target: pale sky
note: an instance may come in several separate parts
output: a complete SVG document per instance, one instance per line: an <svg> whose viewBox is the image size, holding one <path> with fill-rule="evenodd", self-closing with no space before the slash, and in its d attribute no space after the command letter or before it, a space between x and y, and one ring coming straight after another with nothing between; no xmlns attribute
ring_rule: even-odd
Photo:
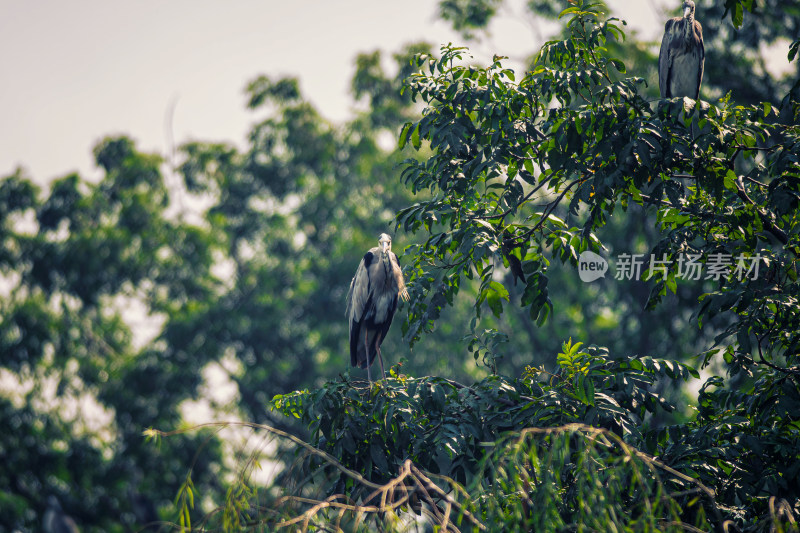
<svg viewBox="0 0 800 533"><path fill-rule="evenodd" d="M461 38L435 16L438 3L433 0L386 1L382 0L238 0L225 2L202 0L141 0L126 2L103 0L42 0L32 1L0 0L0 178L21 166L40 184L77 170L88 179L100 176L92 161L91 148L106 135L125 134L134 138L142 150L168 153L167 124L171 103L175 105L171 126L176 145L189 140L242 143L254 116L245 109L244 85L259 74L298 76L303 92L329 120L340 121L350 117L353 107L349 86L357 53L381 49L387 57L407 43L425 40L437 47L443 43L463 44ZM542 44L535 32L548 33L547 25L532 26L521 16L524 0L513 0L491 27L491 37L475 50L476 59L492 53L522 58ZM656 39L661 23L655 7L664 0L611 0L612 7L625 9L625 18L646 37Z"/></svg>

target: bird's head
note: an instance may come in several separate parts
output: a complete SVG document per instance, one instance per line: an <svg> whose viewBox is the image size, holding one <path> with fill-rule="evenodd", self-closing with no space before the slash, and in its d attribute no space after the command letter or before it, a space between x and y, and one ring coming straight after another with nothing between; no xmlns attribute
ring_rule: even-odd
<svg viewBox="0 0 800 533"><path fill-rule="evenodd" d="M693 0L685 0L683 4L684 14L684 18L689 18L694 15L695 11L695 4Z"/></svg>
<svg viewBox="0 0 800 533"><path fill-rule="evenodd" d="M379 245L383 254L385 254L391 251L391 238L387 233L382 233L379 238Z"/></svg>
<svg viewBox="0 0 800 533"><path fill-rule="evenodd" d="M61 504L60 503L57 497L53 495L49 495L47 499L47 505L54 510L58 511L62 510Z"/></svg>

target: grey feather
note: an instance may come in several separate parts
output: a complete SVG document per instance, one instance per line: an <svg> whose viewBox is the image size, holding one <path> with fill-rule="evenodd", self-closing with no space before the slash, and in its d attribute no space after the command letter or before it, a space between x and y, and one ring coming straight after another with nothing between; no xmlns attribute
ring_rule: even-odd
<svg viewBox="0 0 800 533"><path fill-rule="evenodd" d="M362 258L355 275L351 281L350 288L348 293L346 315L350 321L360 321L368 298L369 286L369 278L365 264L365 260ZM379 248L371 248L370 252L379 251Z"/></svg>
<svg viewBox="0 0 800 533"><path fill-rule="evenodd" d="M695 5L692 0L685 0L683 4L685 12L683 17L676 17L667 21L659 53L659 90L662 98L671 98L685 96L698 100L704 71L704 47L701 24L694 19Z"/></svg>
<svg viewBox="0 0 800 533"><path fill-rule="evenodd" d="M79 533L79 530L74 520L64 512L57 498L52 495L48 497L48 504L45 512L43 518L42 528L45 533Z"/></svg>

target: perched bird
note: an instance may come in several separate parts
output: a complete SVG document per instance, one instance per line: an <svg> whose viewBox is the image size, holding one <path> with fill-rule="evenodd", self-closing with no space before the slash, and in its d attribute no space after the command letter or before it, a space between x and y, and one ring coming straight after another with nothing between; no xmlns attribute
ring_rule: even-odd
<svg viewBox="0 0 800 533"><path fill-rule="evenodd" d="M136 532L156 532L161 531L161 522L156 509L154 502L147 497L133 488L129 486L128 494L131 505L137 526Z"/></svg>
<svg viewBox="0 0 800 533"><path fill-rule="evenodd" d="M376 356L380 361L382 376L386 377L380 349L381 344L385 338L395 313L399 296L407 301L409 297L397 257L391 250L391 237L384 233L379 236L379 246L371 249L364 255L351 282L347 298L346 315L349 321L351 365L367 369L369 382L371 378L370 367Z"/></svg>
<svg viewBox="0 0 800 533"><path fill-rule="evenodd" d="M43 519L43 531L47 533L79 533L79 530L74 520L64 512L57 498L52 495L48 497L48 504Z"/></svg>
<svg viewBox="0 0 800 533"><path fill-rule="evenodd" d="M659 85L661 97L665 98L682 97L687 96L695 100L699 99L699 92L704 70L704 48L701 24L695 18L695 3L691 0L685 0L683 4L684 13L682 17L676 17L667 21L659 55Z"/></svg>

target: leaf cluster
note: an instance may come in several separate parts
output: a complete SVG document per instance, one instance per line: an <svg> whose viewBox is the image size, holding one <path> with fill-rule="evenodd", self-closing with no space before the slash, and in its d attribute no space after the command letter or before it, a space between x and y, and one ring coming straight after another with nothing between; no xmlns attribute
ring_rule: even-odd
<svg viewBox="0 0 800 533"><path fill-rule="evenodd" d="M452 381L435 377L415 378L401 374L399 365L392 368L390 378L369 388L347 379L329 382L321 389L275 396L271 405L287 416L298 418L308 425L312 444L373 483L388 483L409 459L418 468L447 477L471 489L472 505L479 505L479 493L498 502L509 496L511 489L498 484L498 478L486 470L499 461L496 450L501 449L506 435L516 435L525 428L552 428L575 423L606 429L631 445L642 445L644 441L641 425L647 414L674 407L650 389L658 378L685 379L697 374L691 367L668 361L612 358L603 349L566 342L555 373L531 367L517 379L493 375L468 387ZM356 502L372 492L347 476L330 480L332 493L342 492ZM326 465L316 455L303 457L304 470L312 471ZM565 520L578 519L578 514L570 515L572 504L564 504ZM554 476L566 476L571 467L567 465L555 471ZM568 455L580 453L576 442L568 446ZM565 503L555 498L549 508L554 509Z"/></svg>

